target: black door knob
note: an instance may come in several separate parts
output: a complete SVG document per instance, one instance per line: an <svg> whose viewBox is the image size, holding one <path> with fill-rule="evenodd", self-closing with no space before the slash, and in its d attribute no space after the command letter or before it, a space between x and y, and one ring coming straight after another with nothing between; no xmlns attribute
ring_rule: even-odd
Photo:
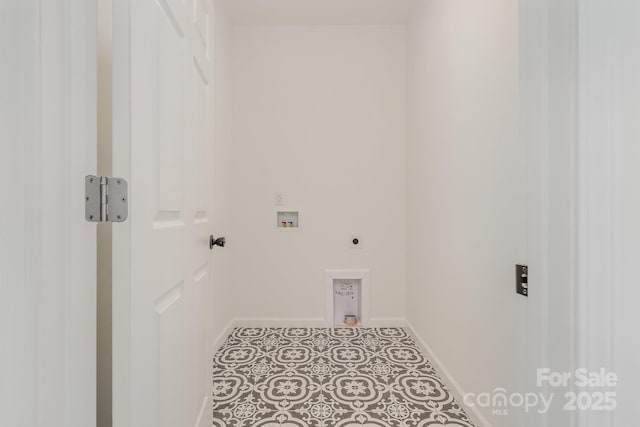
<svg viewBox="0 0 640 427"><path fill-rule="evenodd" d="M210 249L213 249L214 247L215 246L224 247L226 243L226 241L225 237L223 237L215 238L212 234L210 237Z"/></svg>

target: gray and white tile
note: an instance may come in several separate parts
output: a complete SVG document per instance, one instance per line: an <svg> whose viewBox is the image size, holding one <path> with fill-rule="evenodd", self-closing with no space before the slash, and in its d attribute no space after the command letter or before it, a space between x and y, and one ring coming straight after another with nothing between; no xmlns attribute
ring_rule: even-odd
<svg viewBox="0 0 640 427"><path fill-rule="evenodd" d="M404 328L235 328L214 358L213 398L214 423L216 427L274 426L297 427L354 427L358 426L403 427L452 426L473 427L464 410L452 395Z"/></svg>

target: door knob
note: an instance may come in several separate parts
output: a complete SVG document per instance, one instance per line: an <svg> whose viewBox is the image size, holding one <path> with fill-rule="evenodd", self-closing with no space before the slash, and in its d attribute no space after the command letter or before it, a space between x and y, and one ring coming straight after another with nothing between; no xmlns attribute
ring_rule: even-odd
<svg viewBox="0 0 640 427"><path fill-rule="evenodd" d="M226 243L226 241L225 237L223 237L215 238L212 234L210 237L210 249L213 249L214 247L215 246L224 247Z"/></svg>

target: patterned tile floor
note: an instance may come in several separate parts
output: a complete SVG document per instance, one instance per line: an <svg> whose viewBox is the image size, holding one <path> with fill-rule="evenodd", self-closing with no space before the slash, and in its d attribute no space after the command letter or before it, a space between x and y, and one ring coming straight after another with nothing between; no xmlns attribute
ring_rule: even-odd
<svg viewBox="0 0 640 427"><path fill-rule="evenodd" d="M213 399L214 427L346 427L473 426L462 408L453 397L432 366L424 357L406 330L401 328L236 328L214 357Z"/></svg>

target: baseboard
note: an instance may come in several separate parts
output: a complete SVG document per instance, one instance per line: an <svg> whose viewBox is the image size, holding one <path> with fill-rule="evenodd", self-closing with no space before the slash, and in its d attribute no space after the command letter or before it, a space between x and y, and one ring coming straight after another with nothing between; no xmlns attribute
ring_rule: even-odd
<svg viewBox="0 0 640 427"><path fill-rule="evenodd" d="M206 410L209 406L209 397L204 397L198 417L196 422L195 427L210 427L212 424L211 414L208 413L211 412Z"/></svg>
<svg viewBox="0 0 640 427"><path fill-rule="evenodd" d="M214 341L213 346L213 354L215 354L220 348L224 343L227 337L228 337L235 326L234 324L235 320L236 319L231 319L227 324L223 330L216 338Z"/></svg>
<svg viewBox="0 0 640 427"><path fill-rule="evenodd" d="M378 328L393 327L398 328L402 328L406 326L406 320L402 318L371 318L368 323L365 324L364 327Z"/></svg>
<svg viewBox="0 0 640 427"><path fill-rule="evenodd" d="M322 318L237 318L232 321L232 325L231 329L235 327L324 327L332 327L331 323ZM363 327L406 327L406 321L402 318L371 318Z"/></svg>
<svg viewBox="0 0 640 427"><path fill-rule="evenodd" d="M321 318L236 318L233 323L233 327L256 327L275 328L298 327L327 327L327 322Z"/></svg>
<svg viewBox="0 0 640 427"><path fill-rule="evenodd" d="M425 341L417 332L414 326L407 320L405 325L417 343L421 348L440 376L457 400L465 409L476 427L492 427L485 417L480 412L477 407L468 407L463 404L463 397L466 393L457 380L453 376L447 368L436 355Z"/></svg>

